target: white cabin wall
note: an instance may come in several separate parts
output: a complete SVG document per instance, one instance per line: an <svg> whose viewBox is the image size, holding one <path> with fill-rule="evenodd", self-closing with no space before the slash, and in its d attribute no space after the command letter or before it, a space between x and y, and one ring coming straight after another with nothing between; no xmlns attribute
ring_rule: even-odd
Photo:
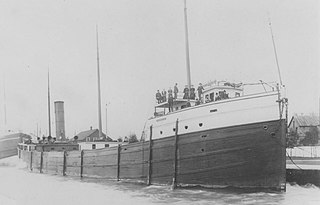
<svg viewBox="0 0 320 205"><path fill-rule="evenodd" d="M279 118L279 105L276 101L278 100L278 92L271 92L250 96L246 96L204 104L199 105L196 107L192 107L160 117L149 120L146 127L145 134L145 139L149 140L149 128L151 124L153 127L153 139L161 138L171 136L175 134L174 130L177 117L179 120L179 125L178 134L182 134L224 127L247 124L251 123L275 120ZM217 109L216 113L209 110L213 110ZM201 128L199 122L203 124ZM188 126L187 130L184 126ZM161 130L163 134L159 134Z"/></svg>

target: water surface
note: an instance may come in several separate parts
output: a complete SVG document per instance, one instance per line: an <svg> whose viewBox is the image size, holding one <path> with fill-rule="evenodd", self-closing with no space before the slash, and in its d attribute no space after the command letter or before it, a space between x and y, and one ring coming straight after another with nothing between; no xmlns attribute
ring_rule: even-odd
<svg viewBox="0 0 320 205"><path fill-rule="evenodd" d="M273 192L267 192L238 189L202 189L198 188L188 189L177 189L173 190L168 186L148 186L123 182L110 181L98 179L81 179L78 177L67 177L34 173L27 170L24 163L18 160L16 156L9 158L0 160L0 205L23 204L31 205L44 204L73 204L80 205L84 204L88 205L105 204L183 204L215 204L219 205L236 204L244 205L253 204L263 204L298 205L320 204L320 188L313 185L301 186L287 184L287 192L283 193Z"/></svg>

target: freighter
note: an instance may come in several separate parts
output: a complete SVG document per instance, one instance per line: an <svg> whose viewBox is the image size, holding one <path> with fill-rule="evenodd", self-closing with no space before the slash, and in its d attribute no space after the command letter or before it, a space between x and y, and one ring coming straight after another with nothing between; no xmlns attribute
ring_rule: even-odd
<svg viewBox="0 0 320 205"><path fill-rule="evenodd" d="M215 82L204 86L204 92L197 100L188 98L178 97L169 103L165 101L156 103L154 116L147 121L140 142L126 144L98 149L86 150L74 150L68 143L64 145L60 143L58 149L51 145L50 150L45 150L43 145L35 144L19 144L19 155L28 165L30 170L48 173L85 177L94 177L141 182L148 184L169 184L173 186L235 187L248 188L263 188L279 190L285 190L286 174L286 149L285 145L286 127L286 115L287 99L282 94L283 85L275 86L269 91L252 94L244 94L243 85L226 82ZM188 90L191 90L187 18L187 10L185 5L186 57ZM101 136L101 117L98 39L97 37L99 112L99 136Z"/></svg>
<svg viewBox="0 0 320 205"><path fill-rule="evenodd" d="M140 142L100 149L67 151L70 145L57 144L57 149L53 150L54 144L51 144L51 150L44 150L42 144L20 144L19 149L19 156L23 158L33 171L85 177L98 177L121 180L127 180L152 184L171 184L175 187L182 186L227 187L263 188L279 190L285 189L286 164L285 147L286 121L283 114L286 101L278 90L248 95L235 96L241 89L226 85L214 85L204 91L204 95L221 91L228 94L228 98L196 105L194 100L183 99L179 98L174 101L174 111L165 113L168 108L167 101L156 105L155 109L161 109L164 113L156 115L148 120Z"/></svg>
<svg viewBox="0 0 320 205"><path fill-rule="evenodd" d="M153 166L153 182L168 183L172 180L172 173L177 172L176 182L181 184L190 185L221 186L252 187L261 187L283 189L285 184L285 146L286 122L283 111L286 101L278 90L255 94L242 95L243 87L236 87L229 83L211 85L206 88L201 101L205 101L206 96L210 96L210 102L197 105L195 100L181 99L175 100L173 104L173 112L164 113L168 110L168 102L156 104L156 110L161 110L161 114L157 114L147 122L143 137L146 141L153 139ZM226 99L220 98L221 94L226 95Z"/></svg>

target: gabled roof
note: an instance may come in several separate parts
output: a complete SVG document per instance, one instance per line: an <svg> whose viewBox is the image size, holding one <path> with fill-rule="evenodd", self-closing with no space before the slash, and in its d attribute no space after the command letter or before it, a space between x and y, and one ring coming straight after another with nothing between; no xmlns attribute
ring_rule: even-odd
<svg viewBox="0 0 320 205"><path fill-rule="evenodd" d="M80 141L85 140L85 138L86 138L91 135L95 132L99 130L97 129L92 129L84 131L83 131L77 134L79 142Z"/></svg>
<svg viewBox="0 0 320 205"><path fill-rule="evenodd" d="M77 134L79 142L80 141L85 140L86 138L90 136L96 132L99 132L99 129L91 129L89 130L83 131ZM114 141L109 137L107 137L106 140L109 141ZM102 135L105 139L106 135L103 133L102 134Z"/></svg>
<svg viewBox="0 0 320 205"><path fill-rule="evenodd" d="M296 115L293 117L296 123L296 126L304 127L315 126L319 126L319 117L314 115Z"/></svg>

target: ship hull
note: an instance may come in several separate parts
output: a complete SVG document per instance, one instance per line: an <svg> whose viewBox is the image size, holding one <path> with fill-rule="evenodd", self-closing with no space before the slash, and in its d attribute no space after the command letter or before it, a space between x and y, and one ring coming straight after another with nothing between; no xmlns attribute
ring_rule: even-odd
<svg viewBox="0 0 320 205"><path fill-rule="evenodd" d="M219 186L250 187L271 188L280 189L285 183L285 137L282 121L271 121L216 129L196 133L192 133L179 136L178 143L178 154L177 183L183 185L201 185L210 187ZM163 183L172 181L172 170L163 166L162 168L163 172L153 176L153 182ZM161 162L156 165L155 170L161 170ZM163 154L163 150L159 149L159 155ZM167 156L171 152L168 150Z"/></svg>
<svg viewBox="0 0 320 205"><path fill-rule="evenodd" d="M17 134L12 134L6 135L0 138L0 159L17 155L18 151L17 152L17 147L18 143L22 142L24 138L29 138L31 137L22 133L15 133Z"/></svg>
<svg viewBox="0 0 320 205"><path fill-rule="evenodd" d="M63 152L30 152L21 150L21 156L32 170L41 172L86 177L94 177L141 182L149 184L165 184L169 185L173 183L178 186L224 187L229 186L235 187L258 188L281 190L285 188L286 175L285 160L285 120L275 120L256 123L212 129L162 138L148 141L124 145L120 147L90 150Z"/></svg>
<svg viewBox="0 0 320 205"><path fill-rule="evenodd" d="M0 139L0 159L12 156L17 155L17 146L19 142L19 141L18 137L17 139Z"/></svg>

